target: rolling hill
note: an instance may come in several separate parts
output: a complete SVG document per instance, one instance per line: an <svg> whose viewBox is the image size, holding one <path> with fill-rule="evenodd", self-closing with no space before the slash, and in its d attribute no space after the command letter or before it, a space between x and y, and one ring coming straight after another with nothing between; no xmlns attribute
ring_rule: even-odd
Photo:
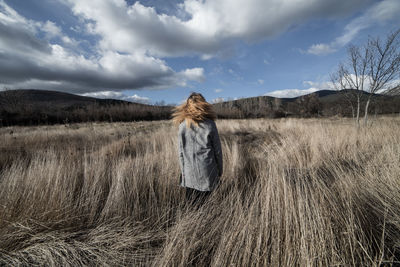
<svg viewBox="0 0 400 267"><path fill-rule="evenodd" d="M29 90L9 90L0 92L0 126L46 124L93 121L124 121L169 119L172 110L172 106L157 106L112 99L101 99L71 94L63 92L31 89ZM247 118L268 117L272 118L296 116L306 117L319 116L351 116L355 109L350 104L354 98L354 90L335 91L331 90L322 90L311 94L293 98L279 98L264 96L246 98L214 104L214 108L219 118ZM373 95L370 110L371 114L388 114L400 112L400 96ZM361 106L369 94L365 92L362 101Z"/></svg>
<svg viewBox="0 0 400 267"><path fill-rule="evenodd" d="M165 106L157 106L112 99L101 99L54 91L30 89L24 90L9 90L0 92L0 125L21 125L48 124L73 122L94 121L123 121L168 119L170 113L171 107Z"/></svg>
<svg viewBox="0 0 400 267"><path fill-rule="evenodd" d="M52 105L56 108L63 108L73 106L84 106L89 105L94 103L102 105L114 105L123 104L144 105L142 104L129 102L127 101L111 99L102 99L91 97L83 96L67 93L56 91L41 90L31 89L26 89L22 90L16 90L0 91L0 103L11 100L18 101L22 103L29 104L37 106L42 105Z"/></svg>
<svg viewBox="0 0 400 267"><path fill-rule="evenodd" d="M278 98L267 96L263 96L241 99L214 104L215 109L221 118L227 118L270 117L274 118L278 117L299 116L303 117L322 116L351 116L355 108L355 90L345 90L341 91L329 90L321 90L307 95L291 98ZM374 94L371 98L370 113L377 114L391 114L400 112L400 96L391 96ZM364 103L370 94L364 91L361 100L362 112Z"/></svg>

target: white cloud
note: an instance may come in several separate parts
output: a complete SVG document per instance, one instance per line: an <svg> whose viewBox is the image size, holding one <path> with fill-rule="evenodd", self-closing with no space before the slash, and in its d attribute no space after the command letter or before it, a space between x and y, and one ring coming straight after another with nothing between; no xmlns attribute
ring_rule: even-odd
<svg viewBox="0 0 400 267"><path fill-rule="evenodd" d="M7 5L4 1L5 0L0 0L0 21L6 25L13 24L19 24L26 27L30 29L34 28L32 21L30 21L21 16L13 9Z"/></svg>
<svg viewBox="0 0 400 267"><path fill-rule="evenodd" d="M133 5L129 5L123 0L118 0L112 1L102 0L96 1L95 6L93 1L85 0L68 0L75 14L84 18L87 22L91 22L88 27L89 32L101 36L100 48L119 51L126 53L148 53L155 56L182 55L192 52L198 52L205 54L218 50L219 43L216 39L214 42L209 33L199 32L195 32L183 21L176 17L163 14L158 14L154 8L144 6L137 1Z"/></svg>
<svg viewBox="0 0 400 267"><path fill-rule="evenodd" d="M175 16L157 13L153 7L146 7L137 1L133 5L129 5L123 0L99 0L95 2L88 0L66 0L75 14L86 20L90 32L101 37L100 46L104 49L109 49L124 52L141 52L160 57L171 56L179 56L191 53L200 54L203 59L208 59L227 47L228 42L234 39L238 39L251 42L273 37L287 30L290 26L319 17L334 17L349 13L366 4L366 0L328 0L324 1L306 0L301 1L301 5L296 1L284 1L274 0L270 1L258 0L237 1L225 0L186 0L177 6L177 13L181 16Z"/></svg>
<svg viewBox="0 0 400 267"><path fill-rule="evenodd" d="M253 0L241 1L219 0L198 1L192 0L185 0L183 6L184 10L191 15L192 19L187 22L190 27L200 32L205 33L224 38L239 38L247 40L258 40L266 37L270 37L285 30L291 25L315 17L327 15L334 15L342 14L362 4L362 1L329 1L318 2L310 0L302 0L301 5L296 1L275 1Z"/></svg>
<svg viewBox="0 0 400 267"><path fill-rule="evenodd" d="M258 84L262 85L263 83L264 85L264 80L260 79L257 80Z"/></svg>
<svg viewBox="0 0 400 267"><path fill-rule="evenodd" d="M215 89L215 92L218 93L222 92L224 90L222 89Z"/></svg>
<svg viewBox="0 0 400 267"><path fill-rule="evenodd" d="M139 103L149 104L150 103L150 99L147 97L143 97L137 95L137 94L133 94L135 95L125 97L124 101L125 100Z"/></svg>
<svg viewBox="0 0 400 267"><path fill-rule="evenodd" d="M216 103L220 103L225 101L225 99L221 97L217 97L219 98L212 99L211 102L211 103L215 104Z"/></svg>
<svg viewBox="0 0 400 267"><path fill-rule="evenodd" d="M64 34L63 33L61 27L60 27L55 23L51 21L47 20L47 21L43 23L41 22L35 22L31 21L31 24L35 27L36 27L35 31L40 31L44 33L47 39L51 40L52 39L60 38L62 42L66 45L72 46L73 47L77 47L80 43L73 38L72 38Z"/></svg>
<svg viewBox="0 0 400 267"><path fill-rule="evenodd" d="M291 98L316 92L322 90L341 90L339 83L335 84L330 81L323 81L319 82L311 81L303 81L303 85L310 87L306 89L290 89L278 90L267 93L263 95L282 98ZM400 79L394 79L383 88L377 92L378 94L383 93L387 90L395 87L400 84ZM364 90L368 91L368 89L371 85L371 81L369 76L365 76L364 83ZM347 89L355 89L350 85L345 83ZM350 74L351 79L355 80L356 78L355 74Z"/></svg>
<svg viewBox="0 0 400 267"><path fill-rule="evenodd" d="M204 73L204 69L202 68L194 68L190 69L187 69L182 72L181 72L184 77L189 80L201 82L203 82L205 78Z"/></svg>
<svg viewBox="0 0 400 267"><path fill-rule="evenodd" d="M363 88L359 88L365 91L370 92L373 82L373 80L371 76L367 75L361 76L362 75L357 76L354 74L350 74L348 78L350 79L344 79L343 80L342 84L345 88L341 88L340 82L336 83L336 88L335 85L331 82L326 82L324 83L330 85L330 89L335 89L337 88L338 90L343 89L356 89L354 85L355 84L359 84L359 85L363 84ZM393 79L389 81L383 86L378 90L375 92L379 94L383 93L388 90L391 89L400 85L400 79ZM348 83L348 80L352 81ZM318 83L315 84L318 85ZM358 83L357 81L358 78Z"/></svg>
<svg viewBox="0 0 400 267"><path fill-rule="evenodd" d="M309 94L315 92L319 90L318 88L311 88L307 89L290 89L278 90L274 91L264 94L265 96L269 96L281 98L291 98L303 95Z"/></svg>
<svg viewBox="0 0 400 267"><path fill-rule="evenodd" d="M150 103L150 99L147 97L142 97L136 94L132 95L127 95L123 93L119 92L111 91L102 91L98 92L88 93L81 94L79 95L98 98L107 99L112 99L123 100L132 102L148 104Z"/></svg>
<svg viewBox="0 0 400 267"><path fill-rule="evenodd" d="M61 28L57 26L54 22L50 21L46 21L46 22L42 24L42 28L41 28L46 34L48 38L52 38L57 37L62 35L62 32Z"/></svg>
<svg viewBox="0 0 400 267"><path fill-rule="evenodd" d="M291 98L316 92L316 91L323 90L335 90L335 86L332 82L324 81L320 82L310 81L303 81L303 85L305 86L309 86L309 88L305 89L288 89L278 90L266 93L265 95L268 96L283 98Z"/></svg>
<svg viewBox="0 0 400 267"><path fill-rule="evenodd" d="M375 4L367 10L361 15L352 20L350 23L345 26L343 34L339 36L329 44L319 43L321 44L314 44L309 47L306 52L310 54L321 55L332 53L351 42L359 33L361 31L370 27L375 24L380 23L384 23L390 20L399 20L400 6L400 1L396 0L384 0Z"/></svg>
<svg viewBox="0 0 400 267"><path fill-rule="evenodd" d="M98 92L87 93L81 94L79 95L85 96L98 98L107 99L119 99L124 96L125 96L124 94L120 92L110 91L100 91Z"/></svg>
<svg viewBox="0 0 400 267"><path fill-rule="evenodd" d="M307 53L317 55L322 55L332 53L336 51L336 49L332 47L328 44L313 44L307 51Z"/></svg>
<svg viewBox="0 0 400 267"><path fill-rule="evenodd" d="M307 81L303 81L303 85L306 85L311 87L312 88L317 88L319 90L333 90L335 89L335 85L331 82L325 81L321 82Z"/></svg>
<svg viewBox="0 0 400 267"><path fill-rule="evenodd" d="M71 38L67 36L62 36L61 39L65 45L68 45L74 47L78 47L79 45L79 41L78 41L73 38Z"/></svg>
<svg viewBox="0 0 400 267"><path fill-rule="evenodd" d="M392 91L392 93L394 93L398 95L400 92L400 79L395 79L391 81L385 86L385 87L377 91L378 94L382 94L386 92L388 90Z"/></svg>

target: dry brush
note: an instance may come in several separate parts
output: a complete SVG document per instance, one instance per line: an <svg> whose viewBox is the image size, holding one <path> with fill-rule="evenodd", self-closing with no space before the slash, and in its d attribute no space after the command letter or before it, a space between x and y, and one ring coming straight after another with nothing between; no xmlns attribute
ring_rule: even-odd
<svg viewBox="0 0 400 267"><path fill-rule="evenodd" d="M387 117L374 122L369 128L356 129L348 119L222 120L217 122L221 137L225 166L221 184L200 210L185 206L183 189L178 186L179 167L177 157L176 129L168 122L112 123L95 123L33 127L0 128L0 265L28 266L33 265L61 266L98 265L115 266L138 265L167 266L329 266L333 265L364 266L392 265L399 261L400 237L400 119Z"/></svg>

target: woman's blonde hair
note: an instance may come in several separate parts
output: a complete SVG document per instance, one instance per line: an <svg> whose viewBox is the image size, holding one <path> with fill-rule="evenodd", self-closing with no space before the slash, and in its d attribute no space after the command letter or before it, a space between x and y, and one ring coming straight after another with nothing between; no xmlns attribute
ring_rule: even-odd
<svg viewBox="0 0 400 267"><path fill-rule="evenodd" d="M173 109L172 119L174 123L179 124L185 120L188 127L191 127L192 124L198 126L198 123L207 119L216 120L216 115L213 110L212 105L207 102L203 96L199 93L191 93L187 100L182 104L178 106Z"/></svg>

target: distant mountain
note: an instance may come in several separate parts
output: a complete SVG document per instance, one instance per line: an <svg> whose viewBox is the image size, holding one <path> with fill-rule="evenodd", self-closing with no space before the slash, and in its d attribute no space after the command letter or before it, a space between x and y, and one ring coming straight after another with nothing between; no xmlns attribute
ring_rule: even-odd
<svg viewBox="0 0 400 267"><path fill-rule="evenodd" d="M93 121L124 121L170 119L172 106L156 106L111 99L101 99L76 95L62 92L30 89L32 90L9 90L0 92L0 126L16 125L48 124ZM214 108L219 118L249 118L268 117L272 118L293 116L300 117L325 116L351 116L354 111L350 104L354 99L354 90L335 91L331 90L321 90L310 94L292 98L279 98L264 96L246 98L214 104ZM369 109L371 114L388 114L400 112L400 96L374 95ZM362 105L369 93L363 92Z"/></svg>
<svg viewBox="0 0 400 267"><path fill-rule="evenodd" d="M67 93L56 91L45 90L27 89L17 90L0 91L0 101L3 100L3 101L8 100L12 98L21 102L26 103L33 105L37 105L50 104L58 107L59 108L83 105L81 106L89 105L95 103L103 105L130 104L139 105L143 104L129 102L127 101L111 99L102 99L91 97L83 96Z"/></svg>
<svg viewBox="0 0 400 267"><path fill-rule="evenodd" d="M335 96L338 94L338 91L332 90L321 90L317 91L306 95L314 95L319 97L320 98L330 96L332 95ZM297 96L299 97L287 98L280 98L288 102L292 102L301 97L303 96Z"/></svg>
<svg viewBox="0 0 400 267"><path fill-rule="evenodd" d="M155 106L112 99L100 99L56 91L29 89L23 90L14 90L0 91L0 125L10 125L19 124L23 125L32 124L47 124L88 121L119 121L148 120L165 119L169 118L171 107L165 106Z"/></svg>
<svg viewBox="0 0 400 267"><path fill-rule="evenodd" d="M313 93L292 98L277 98L269 96L263 96L246 98L218 103L214 104L215 109L220 118L238 118L261 117L278 117L299 116L303 117L322 116L333 116L337 115L344 116L353 116L356 90L344 90L340 91L330 90L321 90ZM374 94L372 100L369 111L373 114L387 114L400 112L400 96L391 96ZM365 101L370 94L364 91L361 100L362 107L361 112L363 112L363 106ZM353 107L349 104L353 102Z"/></svg>

